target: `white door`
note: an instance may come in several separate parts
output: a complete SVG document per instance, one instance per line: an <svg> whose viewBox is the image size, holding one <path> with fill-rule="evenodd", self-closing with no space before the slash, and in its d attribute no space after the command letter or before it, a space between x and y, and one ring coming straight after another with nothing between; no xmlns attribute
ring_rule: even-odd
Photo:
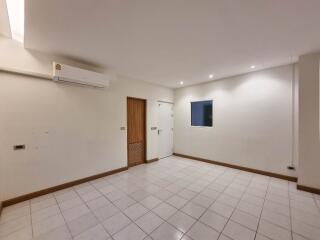
<svg viewBox="0 0 320 240"><path fill-rule="evenodd" d="M173 154L173 104L169 103L159 102L159 117L158 122L159 122L158 126L159 152L159 158L162 158L170 156Z"/></svg>

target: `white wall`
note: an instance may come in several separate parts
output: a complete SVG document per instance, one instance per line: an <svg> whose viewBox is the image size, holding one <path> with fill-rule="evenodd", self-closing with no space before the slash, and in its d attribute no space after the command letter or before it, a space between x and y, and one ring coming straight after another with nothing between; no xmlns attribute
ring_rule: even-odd
<svg viewBox="0 0 320 240"><path fill-rule="evenodd" d="M66 58L61 56L55 56L48 54L43 53L32 50L25 49L21 43L10 39L6 38L0 36L0 69L6 69L20 72L33 73L42 76L50 78L52 75L52 62L54 61L75 66L98 71L102 72L106 72L105 69L98 67L93 64L84 63L80 61L73 59Z"/></svg>
<svg viewBox="0 0 320 240"><path fill-rule="evenodd" d="M294 157L293 144L293 100L293 64L234 77L194 86L179 89L175 91L175 113L174 136L174 152L209 159L276 173L295 176L295 172L286 169ZM213 99L213 127L191 127L190 101Z"/></svg>
<svg viewBox="0 0 320 240"><path fill-rule="evenodd" d="M49 80L0 72L0 201L74 180L126 166L127 162L127 144L126 131L121 131L120 126L126 126L126 97L129 96L147 99L147 159L152 159L158 157L158 138L157 131L150 131L151 126L157 126L158 117L157 113L158 109L157 100L173 102L173 90L157 86L126 77L117 75L112 71L108 70L112 80L110 88L106 89L89 88L72 85L61 85ZM6 38L0 37L0 69L7 69L20 72L30 73L50 78L52 71L52 62L56 61L102 72L106 71L94 65L90 65L71 59L46 54L24 49L21 44ZM26 143L26 151L13 151L13 145Z"/></svg>
<svg viewBox="0 0 320 240"><path fill-rule="evenodd" d="M147 99L147 159L152 159L158 157L157 131L150 131L151 126L157 126L157 100L173 101L173 91L168 89L124 77L120 77L111 82L111 87L107 89L100 89L58 84L52 81L0 72L0 167L1 197L0 201L88 176L127 166L127 144L126 131L121 131L120 126L126 126L126 96L132 96ZM18 151L13 151L13 145L26 143L26 150Z"/></svg>
<svg viewBox="0 0 320 240"><path fill-rule="evenodd" d="M319 133L320 129L320 118L319 114L320 110L320 82L319 66L320 58L320 53L303 55L299 59L299 77L300 81L299 86L299 159L298 184L306 186L320 189L320 137Z"/></svg>

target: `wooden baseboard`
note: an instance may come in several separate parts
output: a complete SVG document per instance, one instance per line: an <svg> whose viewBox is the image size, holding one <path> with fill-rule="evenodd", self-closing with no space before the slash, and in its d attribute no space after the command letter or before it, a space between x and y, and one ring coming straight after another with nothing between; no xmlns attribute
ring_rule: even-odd
<svg viewBox="0 0 320 240"><path fill-rule="evenodd" d="M53 192L67 188L83 183L90 181L110 175L123 171L127 170L128 168L129 167L125 167L121 168L106 172L88 177L80 179L70 182L59 185L45 189L31 193L27 194L0 202L0 214L1 216L2 207L6 207L17 203L32 199L33 198L48 194ZM147 161L144 163L151 163L159 160L159 158L155 158Z"/></svg>
<svg viewBox="0 0 320 240"><path fill-rule="evenodd" d="M159 158L154 158L146 161L148 162L146 163L151 163L159 160Z"/></svg>
<svg viewBox="0 0 320 240"><path fill-rule="evenodd" d="M124 171L128 169L128 167L124 167L99 174L84 178L80 179L42 190L27 194L0 202L0 216L3 207L5 207L37 197L70 187L100 178L117 173ZM288 176L270 172L249 168L231 164L210 160L177 153L174 153L173 155L185 158L204 162L217 165L228 167L241 170L273 177L296 182L297 178L296 177ZM320 189L313 188L301 185L297 185L297 189L313 193L320 194ZM151 163L159 160L158 158L154 158L146 162Z"/></svg>
<svg viewBox="0 0 320 240"><path fill-rule="evenodd" d="M53 192L67 188L83 183L90 181L107 176L124 171L128 169L128 167L123 167L121 168L102 173L84 178L73 181L59 185L55 186L45 189L31 193L27 194L21 196L6 200L2 202L1 207L5 207L21 202L32 199L33 198L48 194Z"/></svg>
<svg viewBox="0 0 320 240"><path fill-rule="evenodd" d="M185 158L199 161L208 163L222 166L236 169L259 174L272 177L278 178L290 181L297 182L297 177L294 177L280 174L261 170L244 167L237 165L230 164L216 161L202 158L187 155L183 154L175 153L173 155Z"/></svg>
<svg viewBox="0 0 320 240"><path fill-rule="evenodd" d="M320 189L306 186L302 185L299 185L298 183L297 188L298 189L304 191L305 191L316 194L320 194Z"/></svg>
<svg viewBox="0 0 320 240"><path fill-rule="evenodd" d="M146 161L142 162L132 163L128 164L129 169L130 167L134 167L140 165L145 164L148 162Z"/></svg>

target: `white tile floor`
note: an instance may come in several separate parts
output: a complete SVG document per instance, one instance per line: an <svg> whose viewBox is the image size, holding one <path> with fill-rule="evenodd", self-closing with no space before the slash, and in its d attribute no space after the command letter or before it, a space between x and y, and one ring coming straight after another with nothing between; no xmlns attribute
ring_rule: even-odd
<svg viewBox="0 0 320 240"><path fill-rule="evenodd" d="M320 196L297 190L295 183L196 161L192 161L177 157L170 157L154 163L137 166L123 172L17 204L4 209L0 219L0 240L28 240L32 239L61 240L71 239L80 240L152 240L212 240L216 239L223 240L320 240Z"/></svg>

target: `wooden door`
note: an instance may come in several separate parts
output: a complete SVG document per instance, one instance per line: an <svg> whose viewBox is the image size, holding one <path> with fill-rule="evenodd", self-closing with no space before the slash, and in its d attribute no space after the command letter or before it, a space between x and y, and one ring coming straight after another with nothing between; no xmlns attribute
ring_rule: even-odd
<svg viewBox="0 0 320 240"><path fill-rule="evenodd" d="M128 165L129 167L143 163L146 161L146 101L142 99L130 98L128 96L127 101L127 135Z"/></svg>

